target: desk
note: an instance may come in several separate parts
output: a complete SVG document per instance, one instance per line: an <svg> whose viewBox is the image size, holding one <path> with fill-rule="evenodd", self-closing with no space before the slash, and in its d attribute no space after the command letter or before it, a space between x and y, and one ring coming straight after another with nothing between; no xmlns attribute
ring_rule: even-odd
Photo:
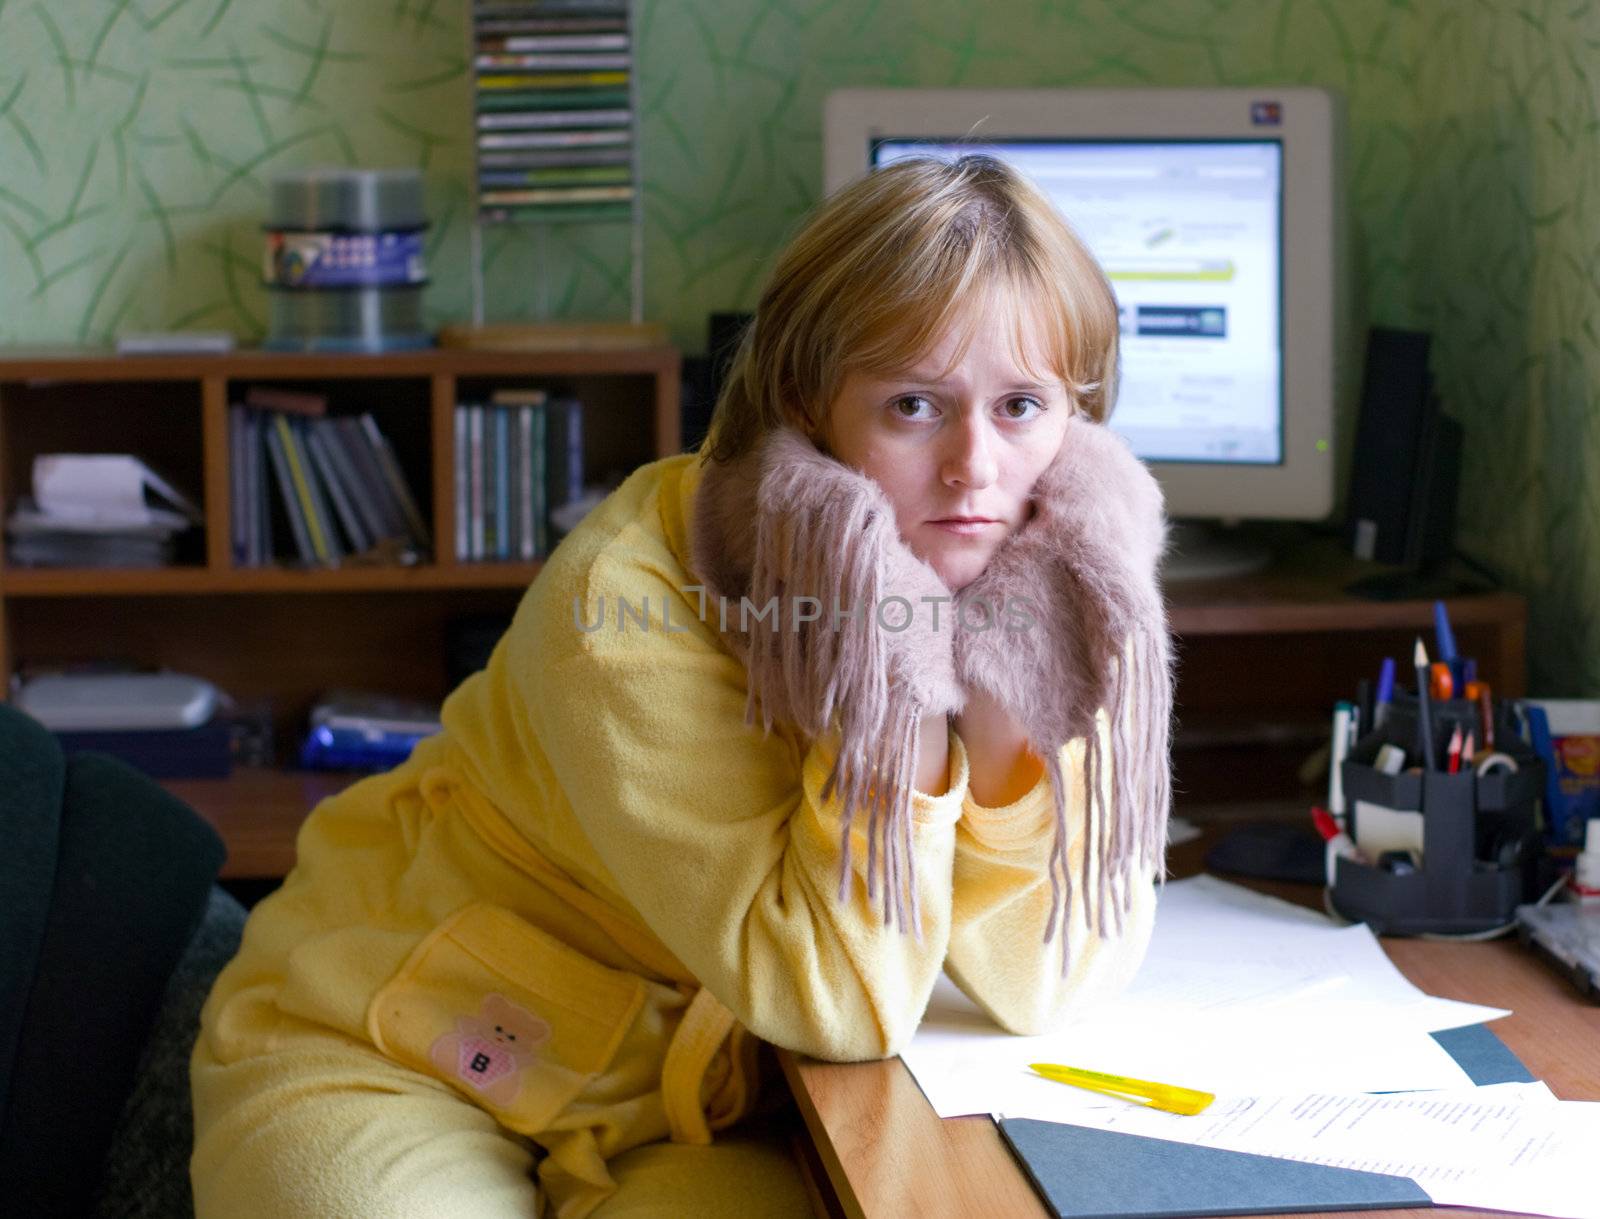
<svg viewBox="0 0 1600 1219"><path fill-rule="evenodd" d="M1048 1219L1049 1214L987 1116L939 1120L899 1058L867 1064L829 1064L780 1051L778 1058L805 1122L811 1148L805 1148L825 1208L818 1213L861 1219L968 1219ZM1563 1099L1600 1100L1600 1007L1581 1000L1570 983L1513 938L1472 945L1386 938L1382 946L1404 974L1425 991L1439 996L1512 1009L1514 1015L1489 1025L1538 1079ZM1190 843L1171 852L1174 874L1197 873L1204 843ZM1320 906L1320 891L1311 885L1253 885L1307 905ZM1452 1208L1446 1212L1421 1210L1364 1211L1366 1216L1481 1216L1492 1219L1505 1213Z"/></svg>

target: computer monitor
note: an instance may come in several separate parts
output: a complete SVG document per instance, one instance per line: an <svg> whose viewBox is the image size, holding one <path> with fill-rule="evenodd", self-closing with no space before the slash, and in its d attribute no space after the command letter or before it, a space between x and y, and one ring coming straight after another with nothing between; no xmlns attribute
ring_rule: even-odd
<svg viewBox="0 0 1600 1219"><path fill-rule="evenodd" d="M1342 110L1337 97L1322 89L1297 87L1176 89L843 89L828 95L825 108L825 186L829 193L866 171L910 155L989 153L1022 169L1052 199L1106 270L1120 304L1121 390L1110 421L1160 479L1172 517L1212 520L1324 518L1334 504L1336 422L1352 388L1340 173Z"/></svg>

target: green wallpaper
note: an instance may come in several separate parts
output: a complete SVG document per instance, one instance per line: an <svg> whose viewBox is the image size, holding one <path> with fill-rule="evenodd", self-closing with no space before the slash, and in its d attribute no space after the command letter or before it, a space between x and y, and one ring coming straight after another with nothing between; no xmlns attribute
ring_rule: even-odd
<svg viewBox="0 0 1600 1219"><path fill-rule="evenodd" d="M819 191L819 109L826 90L842 84L990 85L1318 83L1344 91L1351 114L1351 192L1363 312L1374 321L1433 329L1442 394L1469 429L1462 526L1469 545L1533 597L1535 685L1549 693L1600 689L1600 630L1593 621L1600 573L1600 515L1588 469L1600 449L1589 390L1600 351L1595 319L1600 251L1589 216L1600 159L1596 107L1600 14L1592 0L868 0L640 0L637 15L646 198L646 307L687 351L701 350L709 311L750 305L767 262ZM417 165L426 172L432 218L430 316L436 323L468 312L466 200L470 154L463 0L0 0L0 342L102 341L124 329L225 326L253 339L265 328L265 297L258 285L261 211L272 172L307 164ZM489 316L627 316L626 228L548 231L492 231L487 244Z"/></svg>

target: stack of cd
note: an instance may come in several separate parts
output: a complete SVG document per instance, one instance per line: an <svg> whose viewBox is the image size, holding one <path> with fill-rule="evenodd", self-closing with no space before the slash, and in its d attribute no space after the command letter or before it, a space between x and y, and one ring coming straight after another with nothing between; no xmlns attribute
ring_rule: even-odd
<svg viewBox="0 0 1600 1219"><path fill-rule="evenodd" d="M478 199L482 221L586 222L632 220L637 173L634 132L633 61L628 0L588 0L558 3L494 0L473 6L473 31Z"/></svg>
<svg viewBox="0 0 1600 1219"><path fill-rule="evenodd" d="M422 292L427 282L423 244L425 229L422 178L416 170L325 168L278 175L271 184L263 276L270 295L270 330L262 346L279 351L369 352L416 349L433 343L422 321Z"/></svg>

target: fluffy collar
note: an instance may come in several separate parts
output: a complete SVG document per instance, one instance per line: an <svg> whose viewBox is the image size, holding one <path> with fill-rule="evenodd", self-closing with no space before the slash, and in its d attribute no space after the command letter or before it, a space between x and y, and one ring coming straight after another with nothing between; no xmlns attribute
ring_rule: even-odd
<svg viewBox="0 0 1600 1219"><path fill-rule="evenodd" d="M868 816L867 894L882 897L885 918L921 934L911 843L910 799L920 719L931 713L958 713L969 691L983 690L1016 717L1046 767L1054 799L1056 836L1049 864L1054 902L1044 938L1061 926L1064 970L1073 881L1068 866L1062 746L1083 737L1087 838L1079 877L1091 926L1100 931L1107 909L1119 930L1135 878L1160 868L1169 806L1170 646L1156 572L1166 533L1160 492L1152 477L1110 430L1080 417L1069 421L1060 454L1034 486L1030 519L997 552L979 578L955 595L899 538L892 507L879 485L788 428L774 431L746 456L726 464L709 463L695 496L690 559L724 635L750 670L747 722L787 722L814 739L837 727L841 746L822 796L838 791L844 829L839 898L849 895L851 819L862 808Z"/></svg>

